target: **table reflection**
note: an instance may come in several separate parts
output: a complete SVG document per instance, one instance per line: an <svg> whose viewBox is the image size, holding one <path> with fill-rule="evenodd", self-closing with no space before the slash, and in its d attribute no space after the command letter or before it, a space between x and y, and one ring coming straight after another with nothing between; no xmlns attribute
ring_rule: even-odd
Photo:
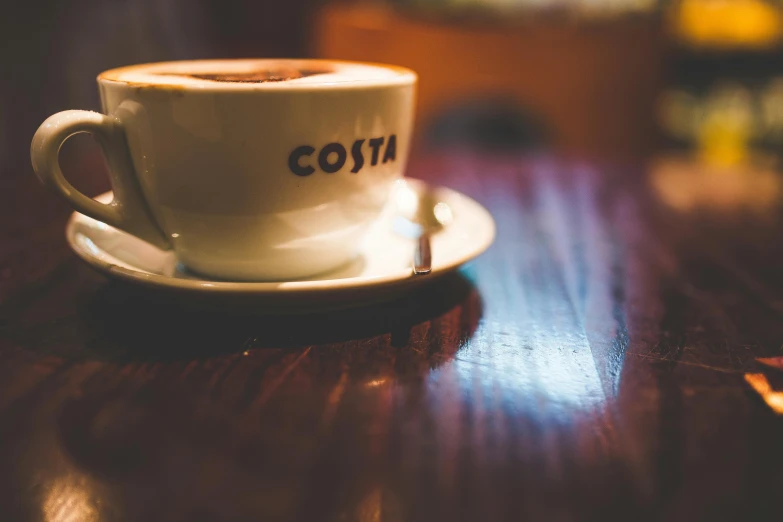
<svg viewBox="0 0 783 522"><path fill-rule="evenodd" d="M89 489L89 481L85 478L73 473L55 479L49 486L42 507L45 522L92 522L100 520L95 501Z"/></svg>
<svg viewBox="0 0 783 522"><path fill-rule="evenodd" d="M571 414L577 411L585 412L598 409L605 403L606 398L589 343L583 334L571 332L546 332L544 324L529 324L523 331L519 326L495 323L486 326L488 332L502 332L502 335L486 336L481 330L476 334L480 338L485 339L495 347L491 358L482 357L482 347L470 345L457 356L454 365L463 390L470 392L479 386L484 394L492 394L496 387L502 397L515 407L527 406L555 414Z"/></svg>

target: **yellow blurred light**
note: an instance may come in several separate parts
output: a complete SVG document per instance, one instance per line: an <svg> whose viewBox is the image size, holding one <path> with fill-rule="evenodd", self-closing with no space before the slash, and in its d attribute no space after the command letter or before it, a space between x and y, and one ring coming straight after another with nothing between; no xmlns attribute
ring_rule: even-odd
<svg viewBox="0 0 783 522"><path fill-rule="evenodd" d="M744 209L756 212L763 212L777 205L783 194L783 183L777 171L771 168L765 168L752 162L731 166L711 164L688 157L659 157L651 166L650 181L653 188L662 201L677 210L690 211L699 208L708 208L718 210L729 210Z"/></svg>
<svg viewBox="0 0 783 522"><path fill-rule="evenodd" d="M90 522L99 520L98 512L93 505L84 479L68 476L54 482L45 498L43 508L44 519L48 522Z"/></svg>
<svg viewBox="0 0 783 522"><path fill-rule="evenodd" d="M767 47L780 40L783 35L783 17L779 9L767 2L760 0L682 0L675 14L675 29L679 36L687 42L698 46L721 47L747 47L754 48Z"/></svg>
<svg viewBox="0 0 783 522"><path fill-rule="evenodd" d="M748 373L744 375L746 381L762 398L769 407L777 414L783 414L783 392L773 390L768 380L764 374L756 373Z"/></svg>

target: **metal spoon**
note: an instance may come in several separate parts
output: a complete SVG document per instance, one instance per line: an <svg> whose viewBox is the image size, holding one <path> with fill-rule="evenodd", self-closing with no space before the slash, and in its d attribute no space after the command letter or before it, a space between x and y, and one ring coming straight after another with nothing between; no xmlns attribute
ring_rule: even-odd
<svg viewBox="0 0 783 522"><path fill-rule="evenodd" d="M450 223L453 217L450 207L444 202L438 200L436 193L423 184L414 186L408 182L398 182L394 195L394 201L396 212L393 222L393 227L396 232L415 241L412 265L414 275L425 275L430 273L432 269L431 236Z"/></svg>

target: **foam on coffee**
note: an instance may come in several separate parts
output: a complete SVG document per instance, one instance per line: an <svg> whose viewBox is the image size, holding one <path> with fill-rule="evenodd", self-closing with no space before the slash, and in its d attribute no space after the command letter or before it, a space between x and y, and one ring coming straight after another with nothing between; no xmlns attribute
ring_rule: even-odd
<svg viewBox="0 0 783 522"><path fill-rule="evenodd" d="M98 79L150 85L192 87L242 88L249 86L272 88L314 85L319 84L388 82L397 79L408 81L416 75L404 68L348 62L324 60L213 60L178 62L167 62L134 66L106 71Z"/></svg>
<svg viewBox="0 0 783 522"><path fill-rule="evenodd" d="M253 71L246 73L216 73L206 74L202 73L185 75L193 78L221 82L255 83L276 82L293 80L315 75L334 73L333 69L325 67L317 70L313 69L299 69L287 67L289 68L269 69L262 69ZM175 75L182 76L180 73Z"/></svg>

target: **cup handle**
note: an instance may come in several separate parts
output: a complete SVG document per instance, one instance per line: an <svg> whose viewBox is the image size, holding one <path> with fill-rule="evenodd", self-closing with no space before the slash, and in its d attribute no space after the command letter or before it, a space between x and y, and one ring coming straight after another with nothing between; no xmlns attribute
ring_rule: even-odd
<svg viewBox="0 0 783 522"><path fill-rule="evenodd" d="M31 154L33 168L41 182L64 198L76 211L134 235L164 250L171 249L171 244L152 217L142 196L135 175L121 122L115 118L91 111L67 110L51 116L38 128L32 141ZM103 151L109 167L110 180L114 195L113 200L107 204L100 203L78 191L65 179L59 164L59 151L62 145L69 137L82 132L94 135Z"/></svg>

